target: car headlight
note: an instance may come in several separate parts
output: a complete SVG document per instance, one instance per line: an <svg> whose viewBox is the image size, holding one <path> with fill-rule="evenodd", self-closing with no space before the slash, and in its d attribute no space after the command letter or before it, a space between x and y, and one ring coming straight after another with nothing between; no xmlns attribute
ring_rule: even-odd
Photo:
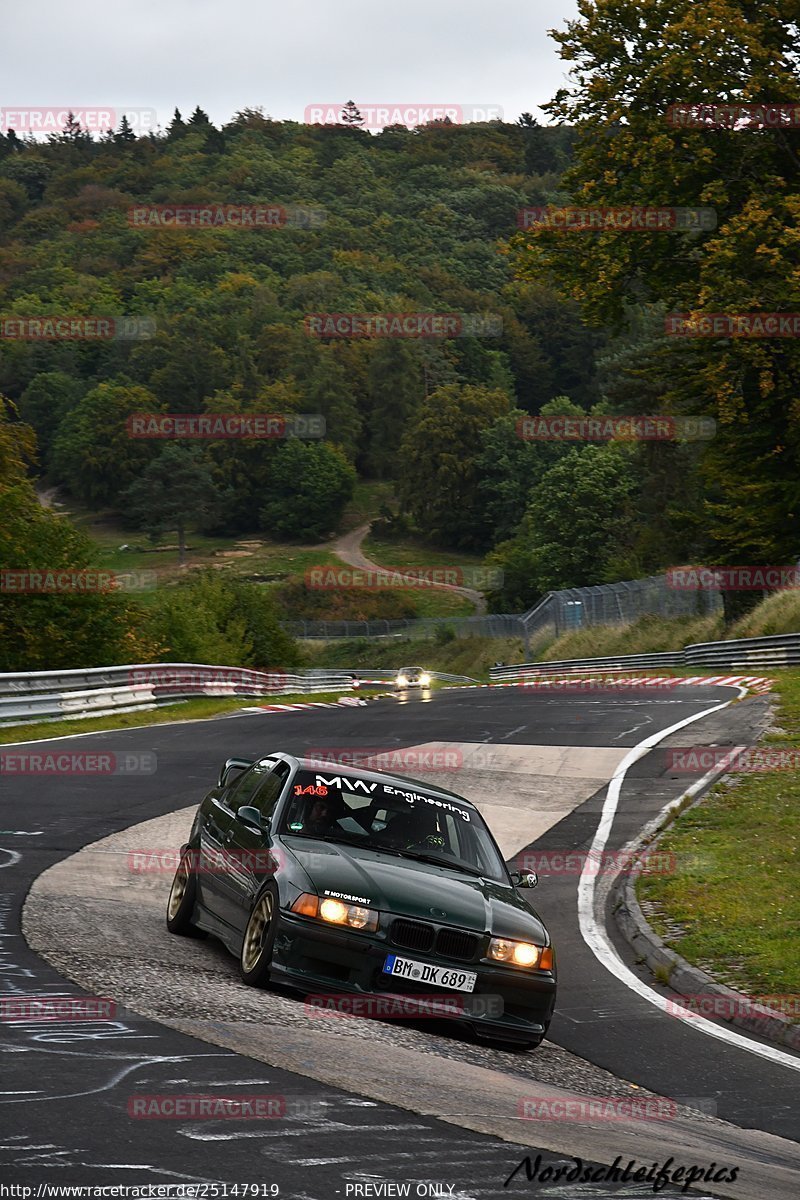
<svg viewBox="0 0 800 1200"><path fill-rule="evenodd" d="M408 682L407 678L403 675L398 675L396 679L396 684L401 687L407 686Z"/></svg>
<svg viewBox="0 0 800 1200"><path fill-rule="evenodd" d="M488 949L487 957L494 961L525 968L536 968L542 970L551 970L553 966L553 953L551 947L541 947L531 943L501 938L491 938Z"/></svg>
<svg viewBox="0 0 800 1200"><path fill-rule="evenodd" d="M322 898L308 893L303 893L291 904L291 911L298 914L319 919L327 923L344 926L358 930L375 931L378 927L378 913L364 906L345 903L333 897Z"/></svg>
<svg viewBox="0 0 800 1200"><path fill-rule="evenodd" d="M431 682L431 678L430 674L426 673L422 673L419 678L420 684L424 687L429 686Z"/></svg>

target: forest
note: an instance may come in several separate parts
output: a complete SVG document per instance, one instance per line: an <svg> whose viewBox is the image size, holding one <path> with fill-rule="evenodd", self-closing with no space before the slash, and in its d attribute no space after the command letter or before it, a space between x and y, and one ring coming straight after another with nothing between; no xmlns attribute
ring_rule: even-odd
<svg viewBox="0 0 800 1200"><path fill-rule="evenodd" d="M631 6L602 6L591 22L575 22L557 36L563 57L584 62L583 80L546 103L549 125L525 113L516 121L363 130L353 105L336 125L303 125L247 108L219 129L200 108L141 138L124 121L116 132L94 137L75 123L43 142L0 133L0 562L7 567L91 564L91 540L37 503L34 485L43 479L82 506L158 535L185 524L221 536L256 534L310 545L333 536L359 481L387 481L395 500L384 509L381 528L437 547L478 554L502 570L504 583L488 596L491 612L521 612L549 589L640 577L685 563L793 563L800 554L798 342L787 336L673 336L693 327L673 314L788 313L798 286L798 133L786 128L710 127L670 122L664 95L692 104L708 98L767 100L796 93L798 73L790 23L772 10L750 15L739 79L727 51L697 59L678 32L658 49L659 88L652 87L655 5L634 22ZM165 630L181 605L197 608L177 589L162 601L158 632L129 599L0 599L0 629L14 665L43 658L42 619L75 663L144 660L170 644ZM301 436L186 439L130 436L139 415L279 416ZM257 611L245 590L205 581L210 622L216 607L251 648L245 662L274 660L281 606L265 602ZM605 211L636 207L713 212L713 223L566 228L525 215L567 207ZM556 420L650 415L671 419L670 436L536 436ZM274 214L263 221L196 219L231 208ZM75 336L40 335L55 320L72 322ZM303 436L304 414L325 436Z"/></svg>

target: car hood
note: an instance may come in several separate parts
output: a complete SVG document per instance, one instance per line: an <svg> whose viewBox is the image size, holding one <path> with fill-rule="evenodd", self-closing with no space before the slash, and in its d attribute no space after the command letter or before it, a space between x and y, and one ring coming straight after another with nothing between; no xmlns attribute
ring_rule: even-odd
<svg viewBox="0 0 800 1200"><path fill-rule="evenodd" d="M497 936L523 938L543 945L549 940L542 921L526 900L510 885L470 876L448 868L401 858L366 848L302 838L284 837L284 844L299 863L320 895L331 894L346 901L365 903L371 908L425 921L455 926L477 932L490 932Z"/></svg>

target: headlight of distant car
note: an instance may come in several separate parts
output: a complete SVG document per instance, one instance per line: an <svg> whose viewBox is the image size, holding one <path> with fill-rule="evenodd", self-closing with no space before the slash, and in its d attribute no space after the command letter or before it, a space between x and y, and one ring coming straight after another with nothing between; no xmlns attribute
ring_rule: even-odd
<svg viewBox="0 0 800 1200"><path fill-rule="evenodd" d="M487 957L493 961L525 968L535 968L543 970L553 969L553 958L552 949L542 947L529 943L501 938L492 938L489 944Z"/></svg>
<svg viewBox="0 0 800 1200"><path fill-rule="evenodd" d="M421 686L425 687L429 686L431 682L431 678L430 674L426 673L422 673L419 677L419 682Z"/></svg>
<svg viewBox="0 0 800 1200"><path fill-rule="evenodd" d="M322 898L308 893L302 893L291 906L291 912L321 920L326 923L372 932L378 928L378 913L363 906L345 903L333 897Z"/></svg>
<svg viewBox="0 0 800 1200"><path fill-rule="evenodd" d="M396 685L402 687L407 686L408 682L407 678L403 675L398 675L396 679Z"/></svg>

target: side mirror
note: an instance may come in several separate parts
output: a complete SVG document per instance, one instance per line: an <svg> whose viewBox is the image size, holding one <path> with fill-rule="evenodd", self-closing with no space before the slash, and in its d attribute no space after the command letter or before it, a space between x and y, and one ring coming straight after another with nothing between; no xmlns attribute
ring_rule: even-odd
<svg viewBox="0 0 800 1200"><path fill-rule="evenodd" d="M237 810L236 817L246 828L258 833L263 833L267 830L269 823L264 821L261 814L258 809L252 806L244 805Z"/></svg>
<svg viewBox="0 0 800 1200"><path fill-rule="evenodd" d="M235 771L242 771L248 768L252 765L252 761L235 758L229 758L224 764L220 770L218 781L218 787L222 788L226 786L231 774Z"/></svg>
<svg viewBox="0 0 800 1200"><path fill-rule="evenodd" d="M512 884L517 887L521 888L532 889L538 886L538 876L536 872L515 872L511 873Z"/></svg>

